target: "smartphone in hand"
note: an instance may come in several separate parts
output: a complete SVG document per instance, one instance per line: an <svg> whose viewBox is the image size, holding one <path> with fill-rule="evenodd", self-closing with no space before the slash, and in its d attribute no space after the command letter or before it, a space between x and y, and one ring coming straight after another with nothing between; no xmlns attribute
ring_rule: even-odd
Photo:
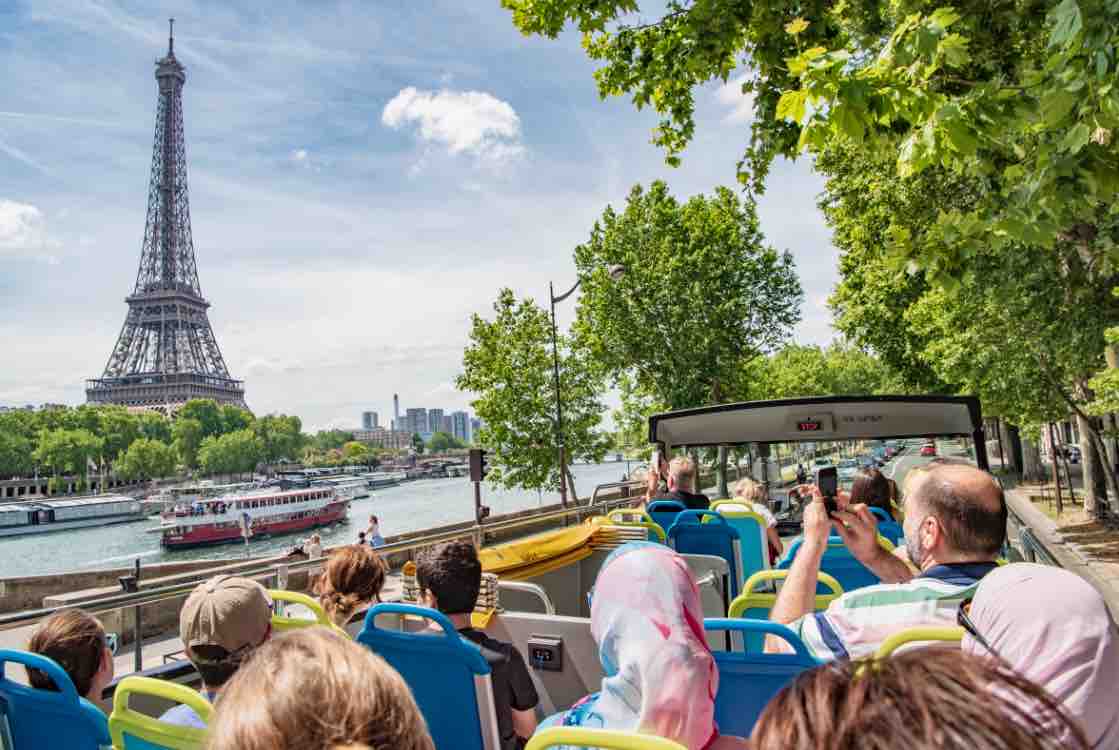
<svg viewBox="0 0 1119 750"><path fill-rule="evenodd" d="M825 506L829 515L837 511L838 479L838 472L837 467L833 466L819 468L816 473L816 484L824 498Z"/></svg>

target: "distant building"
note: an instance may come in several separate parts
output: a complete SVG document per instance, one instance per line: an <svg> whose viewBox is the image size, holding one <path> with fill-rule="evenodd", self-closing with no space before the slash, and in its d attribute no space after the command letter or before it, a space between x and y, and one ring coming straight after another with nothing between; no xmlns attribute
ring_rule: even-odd
<svg viewBox="0 0 1119 750"><path fill-rule="evenodd" d="M453 434L453 423L451 415L445 415L442 420L441 431L448 434Z"/></svg>
<svg viewBox="0 0 1119 750"><path fill-rule="evenodd" d="M482 419L476 418L472 418L470 421L470 428L471 442L476 442L478 438L478 435L483 425Z"/></svg>
<svg viewBox="0 0 1119 750"><path fill-rule="evenodd" d="M471 420L469 414L464 411L457 411L450 414L451 426L450 434L456 439L464 443L471 443Z"/></svg>
<svg viewBox="0 0 1119 750"><path fill-rule="evenodd" d="M377 412L370 411L362 412L362 428L365 430L372 430L379 427L378 420L378 416Z"/></svg>
<svg viewBox="0 0 1119 750"><path fill-rule="evenodd" d="M399 395L394 392L393 399L393 422L394 426L400 419L400 414Z"/></svg>
<svg viewBox="0 0 1119 750"><path fill-rule="evenodd" d="M427 410L423 408L408 408L403 419L403 431L411 433L422 433L429 432L429 416Z"/></svg>
<svg viewBox="0 0 1119 750"><path fill-rule="evenodd" d="M444 409L429 409L427 414L428 418L428 426L427 431L434 433L443 430Z"/></svg>
<svg viewBox="0 0 1119 750"><path fill-rule="evenodd" d="M390 430L383 427L378 427L368 430L357 430L353 432L355 441L378 447L389 449L407 449L411 447L412 433L403 431Z"/></svg>

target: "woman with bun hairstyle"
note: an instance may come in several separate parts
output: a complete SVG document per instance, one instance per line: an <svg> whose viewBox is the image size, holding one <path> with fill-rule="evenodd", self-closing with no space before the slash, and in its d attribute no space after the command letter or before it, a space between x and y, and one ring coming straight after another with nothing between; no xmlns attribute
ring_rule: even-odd
<svg viewBox="0 0 1119 750"><path fill-rule="evenodd" d="M28 650L54 660L68 675L79 695L94 703L101 701L102 691L114 678L114 660L108 637L100 621L80 609L62 609L47 617L34 632L28 644ZM55 691L59 689L45 673L33 668L28 668L28 681L33 687Z"/></svg>
<svg viewBox="0 0 1119 750"><path fill-rule="evenodd" d="M313 627L290 631L266 641L228 683L217 703L209 729L208 750L435 750L425 722L404 679L380 657L329 628Z"/></svg>
<svg viewBox="0 0 1119 750"><path fill-rule="evenodd" d="M342 627L349 623L352 617L369 605L380 601L380 593L385 581L386 567L380 556L370 546L358 544L341 547L331 553L317 582L315 591L325 611L335 625Z"/></svg>

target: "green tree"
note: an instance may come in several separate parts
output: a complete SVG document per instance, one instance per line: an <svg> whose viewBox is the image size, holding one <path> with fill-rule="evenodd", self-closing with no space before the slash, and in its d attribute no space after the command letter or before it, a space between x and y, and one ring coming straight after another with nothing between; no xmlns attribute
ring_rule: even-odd
<svg viewBox="0 0 1119 750"><path fill-rule="evenodd" d="M254 418L251 412L232 404L225 404L220 406L221 424L222 434L227 433L248 428L252 425Z"/></svg>
<svg viewBox="0 0 1119 750"><path fill-rule="evenodd" d="M352 432L335 429L317 432L312 439L312 443L317 450L324 451L335 449L339 449L345 444L354 440L354 436Z"/></svg>
<svg viewBox="0 0 1119 750"><path fill-rule="evenodd" d="M489 451L492 469L488 478L501 486L538 489L559 487L557 460L550 319L547 313L528 299L517 301L510 289L502 289L494 305L494 318L487 319L475 314L472 319L470 342L464 352L463 371L455 381L458 388L476 395L471 407L485 424L476 440ZM561 338L560 377L564 416L563 423L567 462L582 459L599 462L606 451L606 436L597 430L604 410L599 395L603 385L600 373L591 365L587 351L572 348L567 336ZM563 467L573 497L577 497L575 484L568 465Z"/></svg>
<svg viewBox="0 0 1119 750"><path fill-rule="evenodd" d="M13 476L25 476L31 473L35 463L32 458L33 446L32 442L21 434L5 431L3 425L0 425L0 476L8 477Z"/></svg>
<svg viewBox="0 0 1119 750"><path fill-rule="evenodd" d="M451 450L462 449L466 447L465 444L446 432L439 431L434 433L427 447L434 453L446 452Z"/></svg>
<svg viewBox="0 0 1119 750"><path fill-rule="evenodd" d="M109 457L115 457L128 448L140 435L140 421L137 415L130 412L122 406L109 405L97 407L97 428L95 433L104 440L104 456Z"/></svg>
<svg viewBox="0 0 1119 750"><path fill-rule="evenodd" d="M1094 261L1115 260L1116 239L1099 231L1101 217L1108 215L1119 191L1119 141L1113 134L1119 123L1119 4L1111 0L1014 0L957 4L844 0L748 2L744 0L671 0L652 9L637 0L501 0L522 32L556 37L570 21L582 32L586 54L603 64L594 74L602 96L629 94L637 107L653 106L662 117L653 137L674 164L695 133L695 91L711 81L727 81L745 60L743 92L752 96L754 108L750 142L740 163L741 180L760 190L772 159L850 142L862 153L892 161L891 172L904 178L934 167L991 182L967 211L948 208L920 234L892 236L891 250L920 264L935 282L965 274L967 259L980 252L1024 246L1047 250L1069 241Z"/></svg>
<svg viewBox="0 0 1119 750"><path fill-rule="evenodd" d="M171 422L162 413L145 411L138 415L138 427L140 436L170 444L173 439L171 431Z"/></svg>
<svg viewBox="0 0 1119 750"><path fill-rule="evenodd" d="M55 478L72 473L80 478L80 486L84 486L90 463L102 455L104 441L86 429L55 429L43 431L33 455L34 460L48 468Z"/></svg>
<svg viewBox="0 0 1119 750"><path fill-rule="evenodd" d="M626 373L637 388L673 409L727 401L741 394L744 364L784 342L800 318L801 289L790 255L764 246L753 203L722 187L712 197L696 196L681 205L658 180L647 191L636 185L630 193L625 210L619 213L609 206L592 230L589 240L575 249L575 260L583 286L577 313L576 334L580 346L617 381ZM627 269L623 278L612 281L606 269L619 263Z"/></svg>
<svg viewBox="0 0 1119 750"><path fill-rule="evenodd" d="M146 438L139 438L131 443L127 450L121 452L114 463L114 468L117 474L127 480L149 480L169 476L174 472L178 457L174 449L162 441Z"/></svg>
<svg viewBox="0 0 1119 750"><path fill-rule="evenodd" d="M191 469L198 467L198 455L201 444L205 436L202 424L197 419L179 416L175 420L172 425L173 444L183 464Z"/></svg>
<svg viewBox="0 0 1119 750"><path fill-rule="evenodd" d="M253 471L263 456L263 445L251 429L243 429L219 436L208 436L203 440L198 452L198 459L201 470L207 475L222 474L239 474Z"/></svg>
<svg viewBox="0 0 1119 750"><path fill-rule="evenodd" d="M183 419L192 419L197 421L201 427L203 437L221 435L224 428L221 410L214 399L190 399L175 414L176 421Z"/></svg>
<svg viewBox="0 0 1119 750"><path fill-rule="evenodd" d="M420 434L418 433L414 433L411 441L413 450L418 454L423 454L426 446Z"/></svg>
<svg viewBox="0 0 1119 750"><path fill-rule="evenodd" d="M273 462L285 459L293 460L299 456L305 441L301 421L298 417L272 414L262 417L253 421L251 427L262 443L264 450L264 457L266 461Z"/></svg>
<svg viewBox="0 0 1119 750"><path fill-rule="evenodd" d="M361 465L368 464L371 459L371 452L368 446L360 442L354 441L350 441L343 445L342 450L343 459L346 464L353 465Z"/></svg>

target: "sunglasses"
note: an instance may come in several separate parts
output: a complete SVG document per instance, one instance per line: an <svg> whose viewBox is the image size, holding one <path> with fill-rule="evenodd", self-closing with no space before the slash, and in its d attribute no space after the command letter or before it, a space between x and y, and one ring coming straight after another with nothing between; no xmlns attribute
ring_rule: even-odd
<svg viewBox="0 0 1119 750"><path fill-rule="evenodd" d="M111 654L116 655L119 647L119 638L118 634L109 632L110 633L105 633L105 647L109 650Z"/></svg>
<svg viewBox="0 0 1119 750"><path fill-rule="evenodd" d="M972 598L966 598L960 605L957 611L957 624L961 627L978 643L989 653L997 659L1002 660L1000 654L996 651L979 631L975 624L970 618L969 613L972 602Z"/></svg>

